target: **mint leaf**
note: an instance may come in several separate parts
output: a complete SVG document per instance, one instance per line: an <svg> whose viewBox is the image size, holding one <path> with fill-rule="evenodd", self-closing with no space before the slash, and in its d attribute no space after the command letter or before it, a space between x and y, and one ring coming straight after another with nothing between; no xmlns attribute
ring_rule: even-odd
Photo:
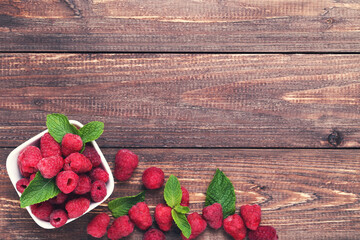
<svg viewBox="0 0 360 240"><path fill-rule="evenodd" d="M166 183L164 191L164 198L168 206L169 206L172 208L181 203L182 195L181 187L179 182L177 178L173 175L170 175L170 176L167 182Z"/></svg>
<svg viewBox="0 0 360 240"><path fill-rule="evenodd" d="M186 238L189 238L191 234L191 227L185 215L185 214L175 211L175 209L172 209L171 213L174 221L183 234Z"/></svg>
<svg viewBox="0 0 360 240"><path fill-rule="evenodd" d="M62 139L63 138L65 134L70 133L74 134L79 135L79 131L74 125L70 124L68 119L65 115L61 114L54 113L52 114L47 115L47 119L46 124L50 134L58 143L61 143Z"/></svg>
<svg viewBox="0 0 360 240"><path fill-rule="evenodd" d="M206 197L205 206L207 206L211 205L215 203L219 203L222 205L223 215L224 219L229 216L235 213L235 206L236 198L234 189L233 185L223 172L218 169L217 169L212 181L211 182L208 188L206 193Z"/></svg>
<svg viewBox="0 0 360 240"><path fill-rule="evenodd" d="M132 196L123 197L119 198L113 200L108 203L108 207L114 217L117 218L121 216L127 215L130 208L139 202L141 202L145 201L145 191L142 192L136 195Z"/></svg>
<svg viewBox="0 0 360 240"><path fill-rule="evenodd" d="M102 122L94 121L85 125L79 130L80 134L81 137L84 144L95 140L100 137L104 130L104 123Z"/></svg>
<svg viewBox="0 0 360 240"><path fill-rule="evenodd" d="M57 186L54 178L50 179L44 179L40 173L41 172L37 172L35 177L25 189L20 198L20 202L21 208L24 208L31 205L38 203L43 202L58 195L60 191Z"/></svg>
<svg viewBox="0 0 360 240"><path fill-rule="evenodd" d="M178 205L177 204L174 208L174 210L178 212L178 213L182 213L185 214L189 212L190 211L189 207Z"/></svg>

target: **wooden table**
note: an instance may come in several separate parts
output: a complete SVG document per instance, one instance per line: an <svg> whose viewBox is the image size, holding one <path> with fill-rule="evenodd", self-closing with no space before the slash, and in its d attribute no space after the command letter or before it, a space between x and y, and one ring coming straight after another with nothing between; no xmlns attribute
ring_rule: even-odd
<svg viewBox="0 0 360 240"><path fill-rule="evenodd" d="M19 199L9 180L5 167L6 157L15 147L44 129L46 114L60 112L84 123L95 120L105 122L105 132L98 142L112 168L116 152L122 148L129 148L140 156L140 164L131 180L125 183L116 182L115 190L111 198L135 194L143 188L140 181L143 170L151 166L161 167L167 175L175 174L190 191L191 211L200 212L203 207L206 189L217 167L223 170L233 182L236 190L237 210L242 204L259 203L263 210L263 224L276 227L280 239L360 239L360 153L360 1L296 0L217 0L149 0L143 1L131 0L0 0L0 157L0 239L92 239L86 232L86 224L98 213L107 211L107 202L80 219L56 230L44 230L37 226L26 211L19 208ZM197 239L230 239L223 230L213 231L208 229ZM153 212L155 205L162 201L162 191L147 192L146 201ZM142 239L143 232L136 230L128 239ZM178 239L178 232L174 230L167 234L168 239Z"/></svg>

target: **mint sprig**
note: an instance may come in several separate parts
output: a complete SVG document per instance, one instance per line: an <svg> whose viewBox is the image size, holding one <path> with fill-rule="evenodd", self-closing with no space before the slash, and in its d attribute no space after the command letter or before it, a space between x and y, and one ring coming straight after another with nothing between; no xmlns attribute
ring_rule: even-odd
<svg viewBox="0 0 360 240"><path fill-rule="evenodd" d="M139 202L141 202L145 201L145 191L133 196L121 197L113 200L108 203L108 207L114 217L117 218L121 216L127 215L130 208Z"/></svg>
<svg viewBox="0 0 360 240"><path fill-rule="evenodd" d="M190 211L189 207L178 205L177 204L174 208L174 210L178 212L178 213L182 213L185 214L189 212Z"/></svg>
<svg viewBox="0 0 360 240"><path fill-rule="evenodd" d="M56 196L60 193L60 191L55 182L55 178L48 179L44 178L41 174L40 172L37 172L35 177L25 189L20 198L20 204L21 208L24 208L31 205L46 201L47 200Z"/></svg>
<svg viewBox="0 0 360 240"><path fill-rule="evenodd" d="M185 214L177 212L175 209L172 209L171 213L174 221L183 234L186 238L189 238L191 234L191 227L185 215Z"/></svg>
<svg viewBox="0 0 360 240"><path fill-rule="evenodd" d="M104 122L94 121L85 125L79 130L81 138L84 144L95 140L100 137L104 130Z"/></svg>
<svg viewBox="0 0 360 240"><path fill-rule="evenodd" d="M229 216L235 213L235 206L236 198L234 189L233 185L223 172L218 169L217 169L215 174L208 188L206 193L206 197L205 206L207 206L211 205L215 203L219 203L222 205L223 215L224 219Z"/></svg>

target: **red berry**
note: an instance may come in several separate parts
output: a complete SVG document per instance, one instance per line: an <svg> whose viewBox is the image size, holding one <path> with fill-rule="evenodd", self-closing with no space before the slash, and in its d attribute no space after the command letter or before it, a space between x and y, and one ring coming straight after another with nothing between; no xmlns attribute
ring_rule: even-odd
<svg viewBox="0 0 360 240"><path fill-rule="evenodd" d="M16 184L16 189L21 193L23 193L25 189L29 184L30 182L28 178L23 178L19 180L18 180Z"/></svg>
<svg viewBox="0 0 360 240"><path fill-rule="evenodd" d="M236 240L241 240L245 238L247 230L242 219L239 215L235 214L229 216L224 220L223 224L224 230Z"/></svg>
<svg viewBox="0 0 360 240"><path fill-rule="evenodd" d="M107 191L106 186L104 182L100 180L94 181L91 187L91 197L94 202L98 202L102 201L105 197L107 193Z"/></svg>
<svg viewBox="0 0 360 240"><path fill-rule="evenodd" d="M155 167L151 167L147 169L146 169L143 174L142 177L142 181L144 185L147 189L156 189L161 188L164 182L164 172L159 168Z"/></svg>
<svg viewBox="0 0 360 240"><path fill-rule="evenodd" d="M88 209L90 205L90 200L86 198L82 197L80 198L72 199L66 203L65 208L68 213L68 217L71 218L75 218L80 216L85 213Z"/></svg>
<svg viewBox="0 0 360 240"><path fill-rule="evenodd" d="M58 195L50 199L49 200L50 203L53 204L61 204L65 202L68 197L68 195L63 193L64 192L60 192Z"/></svg>
<svg viewBox="0 0 360 240"><path fill-rule="evenodd" d="M241 206L240 210L240 214L247 228L251 230L256 230L258 227L260 223L261 219L261 209L259 205L255 204L253 205L245 205Z"/></svg>
<svg viewBox="0 0 360 240"><path fill-rule="evenodd" d="M79 179L79 177L75 172L71 171L62 171L57 175L56 180L57 187L64 193L67 194L73 191L76 187L78 183Z"/></svg>
<svg viewBox="0 0 360 240"><path fill-rule="evenodd" d="M38 171L37 166L38 162L42 159L42 157L40 149L34 146L29 146L20 152L20 153L18 157L18 164L20 171L23 176L28 177L33 173L37 172Z"/></svg>
<svg viewBox="0 0 360 240"><path fill-rule="evenodd" d="M249 240L278 240L278 236L277 236L275 228L274 228L270 226L260 226L254 231L250 231L248 235Z"/></svg>
<svg viewBox="0 0 360 240"><path fill-rule="evenodd" d="M122 216L116 219L115 220L108 230L108 238L112 240L118 240L129 235L133 232L134 228L134 224L132 223L127 215L123 216Z"/></svg>
<svg viewBox="0 0 360 240"><path fill-rule="evenodd" d="M91 180L87 175L83 174L78 176L80 177L79 178L78 183L76 187L73 192L76 194L81 195L90 192L91 188Z"/></svg>
<svg viewBox="0 0 360 240"><path fill-rule="evenodd" d="M150 213L150 211L146 203L144 202L139 202L130 209L128 213L131 220L139 229L143 230L147 230L152 224L152 219Z"/></svg>
<svg viewBox="0 0 360 240"><path fill-rule="evenodd" d="M29 178L30 182L35 178L36 174L37 173L34 173L30 175L30 180Z"/></svg>
<svg viewBox="0 0 360 240"><path fill-rule="evenodd" d="M132 175L133 171L137 168L138 164L138 156L130 151L126 149L122 149L121 151L120 149L116 155L115 162L115 169L114 174L115 178L119 180L120 181L125 181L129 179Z"/></svg>
<svg viewBox="0 0 360 240"><path fill-rule="evenodd" d="M64 156L68 156L72 153L78 152L82 149L83 145L83 143L81 137L77 135L69 133L68 133L64 135L64 136L61 143L61 151Z"/></svg>
<svg viewBox="0 0 360 240"><path fill-rule="evenodd" d="M62 209L57 209L53 211L52 212L50 215L50 224L56 228L58 228L62 226L67 222L68 218L67 213Z"/></svg>
<svg viewBox="0 0 360 240"><path fill-rule="evenodd" d="M70 170L75 172L76 173L84 173L89 171L92 169L92 165L89 159L87 158L82 154L76 152L71 154L67 157L65 159L64 170Z"/></svg>
<svg viewBox="0 0 360 240"><path fill-rule="evenodd" d="M54 155L56 156L45 157L47 158L42 158L37 165L37 166L43 177L49 179L55 177L61 170L63 168L64 162L63 158L59 155Z"/></svg>
<svg viewBox="0 0 360 240"><path fill-rule="evenodd" d="M188 221L191 227L191 234L189 238L187 238L182 234L181 233L182 237L183 240L188 239L194 239L202 233L206 228L207 224L205 220L196 212L193 213L187 216Z"/></svg>
<svg viewBox="0 0 360 240"><path fill-rule="evenodd" d="M106 233L107 228L110 222L110 217L105 213L100 213L92 219L90 223L87 226L87 233L92 236L96 238L99 238L103 237Z"/></svg>
<svg viewBox="0 0 360 240"><path fill-rule="evenodd" d="M45 158L52 156L61 156L60 145L60 144L56 142L56 141L49 133L45 133L41 138L40 142L40 146L42 157Z"/></svg>
<svg viewBox="0 0 360 240"><path fill-rule="evenodd" d="M217 229L221 228L223 220L223 215L222 208L221 204L217 203L215 203L211 205L204 208L202 212L203 213L203 217L207 222L211 228L216 229Z"/></svg>
<svg viewBox="0 0 360 240"><path fill-rule="evenodd" d="M99 167L97 168L92 169L89 175L92 181L101 180L106 183L107 181L108 183L109 178L109 174L103 169Z"/></svg>
<svg viewBox="0 0 360 240"><path fill-rule="evenodd" d="M182 193L182 197L180 205L182 206L186 206L189 207L189 194L188 190L184 187L181 187Z"/></svg>
<svg viewBox="0 0 360 240"><path fill-rule="evenodd" d="M47 201L46 201L44 202L43 202L36 204L30 206L31 212L38 218L45 221L49 222L50 220L50 215L53 210L53 206Z"/></svg>
<svg viewBox="0 0 360 240"><path fill-rule="evenodd" d="M168 231L171 229L173 222L173 220L171 212L172 208L164 204L158 204L155 209L155 219L159 227L162 231Z"/></svg>
<svg viewBox="0 0 360 240"><path fill-rule="evenodd" d="M85 149L82 154L88 158L91 161L92 165L94 168L100 166L101 164L101 158L94 147L90 145L86 145L85 148Z"/></svg>
<svg viewBox="0 0 360 240"><path fill-rule="evenodd" d="M164 233L159 230L155 229L151 229L147 231L144 235L143 240L165 240L166 238L164 234Z"/></svg>

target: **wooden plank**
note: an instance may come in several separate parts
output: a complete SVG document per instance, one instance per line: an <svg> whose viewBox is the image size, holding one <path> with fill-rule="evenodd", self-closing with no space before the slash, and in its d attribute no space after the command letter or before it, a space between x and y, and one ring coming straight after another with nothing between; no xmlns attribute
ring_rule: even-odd
<svg viewBox="0 0 360 240"><path fill-rule="evenodd" d="M0 51L181 51L198 52L207 51L274 52L292 52L315 51L323 52L334 51L358 52L360 48L360 3L356 1L341 0L337 1L327 0L278 0L264 1L260 0L194 1L160 0L137 1L99 0L90 1L78 0L38 0L20 1L0 0Z"/></svg>
<svg viewBox="0 0 360 240"><path fill-rule="evenodd" d="M47 113L60 112L84 123L94 120L105 121L105 132L99 141L101 145L108 147L292 147L301 148L360 147L360 55L227 55L207 54L201 55L125 54L3 54L0 57L0 146L15 147L44 129ZM334 130L335 137L329 145L329 136Z"/></svg>
<svg viewBox="0 0 360 240"><path fill-rule="evenodd" d="M139 155L140 163L131 180L125 183L116 183L115 190L110 199L135 194L142 190L141 175L144 170L152 165L163 169L167 178L171 174L178 176L182 185L188 188L190 195L190 203L191 212L201 212L204 202L206 189L217 167L223 170L234 184L237 198L237 211L242 204L250 204L257 203L261 205L263 210L262 225L272 225L277 229L280 239L358 239L358 234L360 230L360 206L359 202L360 181L359 177L360 169L360 156L357 150L320 149L316 150L287 150L283 149L269 150L250 149L246 150L202 149L133 149L135 153ZM36 225L25 210L19 208L18 196L13 189L5 169L5 160L0 165L1 172L0 177L0 234L3 239L49 239L51 234L51 239L86 239L86 225L95 214L107 211L106 203L89 214L58 230L44 230ZM146 202L150 205L152 214L155 206L163 201L162 191L147 191ZM214 231L208 230L198 239L229 239L223 230ZM115 155L118 149L103 149L106 157L112 168ZM5 158L12 149L0 149L1 160ZM140 239L143 233L137 230L129 239ZM167 236L171 239L177 239L177 233L174 228Z"/></svg>

